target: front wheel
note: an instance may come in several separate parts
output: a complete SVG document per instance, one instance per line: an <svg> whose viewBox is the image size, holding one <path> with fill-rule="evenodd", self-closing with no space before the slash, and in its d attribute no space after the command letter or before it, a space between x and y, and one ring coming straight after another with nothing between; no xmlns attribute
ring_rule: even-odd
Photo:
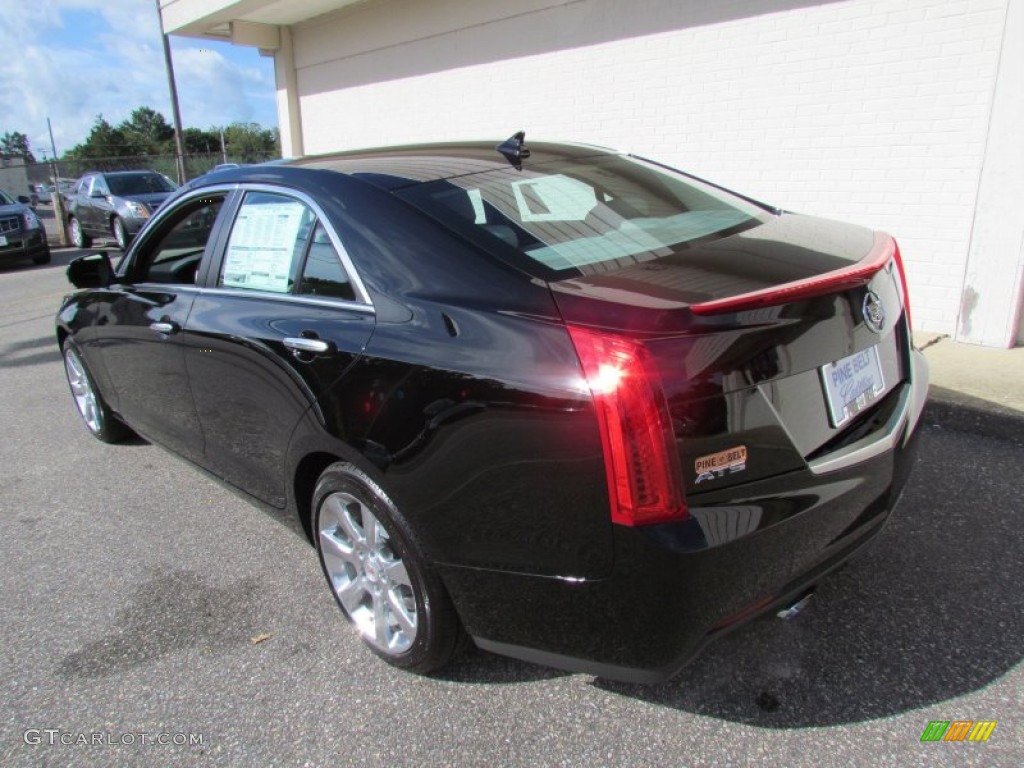
<svg viewBox="0 0 1024 768"><path fill-rule="evenodd" d="M125 230L123 220L119 217L115 216L112 221L111 227L114 238L119 248L123 251L127 249L129 242L129 238Z"/></svg>
<svg viewBox="0 0 1024 768"><path fill-rule="evenodd" d="M93 239L85 233L77 217L72 217L69 222L70 234L72 243L76 248L83 249L90 247Z"/></svg>
<svg viewBox="0 0 1024 768"><path fill-rule="evenodd" d="M375 482L351 464L335 463L326 469L316 485L313 501L314 529L321 566L336 600L371 650L390 664L413 672L428 673L447 664L462 644L462 631L453 605L439 578L429 568L411 531L392 502Z"/></svg>
<svg viewBox="0 0 1024 768"><path fill-rule="evenodd" d="M131 435L132 431L112 413L97 390L85 364L69 337L63 343L63 354L67 378L75 403L84 422L91 434L103 442L115 443Z"/></svg>

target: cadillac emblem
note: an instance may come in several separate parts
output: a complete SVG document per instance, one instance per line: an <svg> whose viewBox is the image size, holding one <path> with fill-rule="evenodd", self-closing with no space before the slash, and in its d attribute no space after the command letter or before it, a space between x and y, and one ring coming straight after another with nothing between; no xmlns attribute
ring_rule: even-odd
<svg viewBox="0 0 1024 768"><path fill-rule="evenodd" d="M885 310L881 300L873 291L868 291L865 296L862 308L862 313L865 325L871 330L876 333L880 333L884 328L886 317Z"/></svg>

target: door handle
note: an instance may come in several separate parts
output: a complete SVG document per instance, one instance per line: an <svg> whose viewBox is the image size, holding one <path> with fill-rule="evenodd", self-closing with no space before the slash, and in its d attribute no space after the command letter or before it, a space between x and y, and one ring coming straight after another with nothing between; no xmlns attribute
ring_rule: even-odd
<svg viewBox="0 0 1024 768"><path fill-rule="evenodd" d="M180 326L176 323L172 322L160 321L162 322L154 322L149 325L150 329L159 333L168 335L176 333L180 330Z"/></svg>
<svg viewBox="0 0 1024 768"><path fill-rule="evenodd" d="M289 337L284 339L283 343L285 347L297 353L302 353L323 354L328 352L333 348L330 342L320 339L296 337Z"/></svg>

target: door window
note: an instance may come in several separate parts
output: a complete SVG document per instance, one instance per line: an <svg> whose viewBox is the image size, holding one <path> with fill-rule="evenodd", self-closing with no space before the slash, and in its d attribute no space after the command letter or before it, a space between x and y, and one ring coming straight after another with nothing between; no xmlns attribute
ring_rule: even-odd
<svg viewBox="0 0 1024 768"><path fill-rule="evenodd" d="M137 254L133 277L138 282L184 284L194 284L200 263L226 195L222 193L194 199L184 204L161 224L161 231L141 245Z"/></svg>

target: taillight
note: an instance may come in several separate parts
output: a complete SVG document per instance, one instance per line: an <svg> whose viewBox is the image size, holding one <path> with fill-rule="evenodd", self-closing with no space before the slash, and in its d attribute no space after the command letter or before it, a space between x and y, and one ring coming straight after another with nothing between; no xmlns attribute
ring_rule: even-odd
<svg viewBox="0 0 1024 768"><path fill-rule="evenodd" d="M865 284L895 256L898 260L898 250L893 239L883 233L876 233L873 247L865 257L852 265L815 276L769 288L691 305L690 310L698 315L717 314L762 308L841 291ZM903 274L900 263L901 280Z"/></svg>
<svg viewBox="0 0 1024 768"><path fill-rule="evenodd" d="M601 436L613 522L633 526L686 519L688 513L679 481L679 459L667 404L650 352L641 342L576 326L567 327L593 397Z"/></svg>
<svg viewBox="0 0 1024 768"><path fill-rule="evenodd" d="M908 332L912 330L911 319L910 300L905 271L900 251L897 243L893 239L893 258L898 271L902 290L902 298L907 327Z"/></svg>

